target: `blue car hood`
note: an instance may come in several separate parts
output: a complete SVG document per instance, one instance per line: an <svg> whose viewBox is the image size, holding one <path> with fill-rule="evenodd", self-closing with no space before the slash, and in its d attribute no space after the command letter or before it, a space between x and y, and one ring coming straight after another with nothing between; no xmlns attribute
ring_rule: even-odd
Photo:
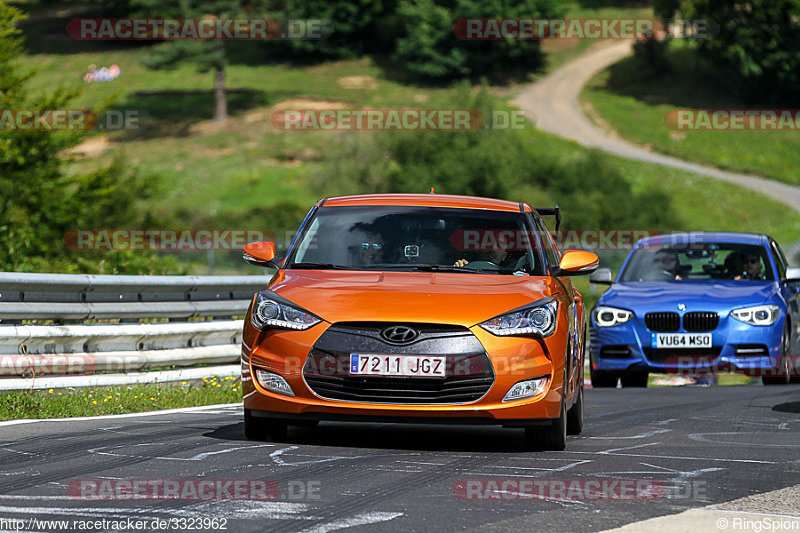
<svg viewBox="0 0 800 533"><path fill-rule="evenodd" d="M763 281L715 280L710 281L646 282L636 282L616 283L600 297L598 304L636 310L637 314L652 311L674 311L679 303L686 304L686 311L721 311L749 305L758 305L769 301L778 290L777 282Z"/></svg>

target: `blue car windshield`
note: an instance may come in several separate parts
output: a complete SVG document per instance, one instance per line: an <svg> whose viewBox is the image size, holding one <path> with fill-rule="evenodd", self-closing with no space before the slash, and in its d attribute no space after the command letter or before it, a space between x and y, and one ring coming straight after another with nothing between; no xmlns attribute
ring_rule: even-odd
<svg viewBox="0 0 800 533"><path fill-rule="evenodd" d="M762 246L732 243L724 243L702 242L704 243L651 245L635 250L620 277L621 282L658 281L717 280L757 280L770 281L774 279L766 249Z"/></svg>
<svg viewBox="0 0 800 533"><path fill-rule="evenodd" d="M324 269L466 272L489 274L545 275L545 268L539 251L540 237L529 224L530 217L525 213L476 209L406 206L327 206L319 209L290 253L286 268L293 269L307 268Z"/></svg>

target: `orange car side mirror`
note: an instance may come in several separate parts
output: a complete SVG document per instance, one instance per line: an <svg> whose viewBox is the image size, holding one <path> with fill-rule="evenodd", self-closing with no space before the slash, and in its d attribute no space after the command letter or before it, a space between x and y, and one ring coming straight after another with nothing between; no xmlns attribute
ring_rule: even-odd
<svg viewBox="0 0 800 533"><path fill-rule="evenodd" d="M246 244L243 249L243 259L250 264L257 266L279 269L280 267L275 260L276 250L275 244L272 242L260 241Z"/></svg>
<svg viewBox="0 0 800 533"><path fill-rule="evenodd" d="M558 266L551 275L553 276L562 276L583 275L592 273L597 269L599 261L599 257L595 254L591 252L581 251L573 251L565 251Z"/></svg>

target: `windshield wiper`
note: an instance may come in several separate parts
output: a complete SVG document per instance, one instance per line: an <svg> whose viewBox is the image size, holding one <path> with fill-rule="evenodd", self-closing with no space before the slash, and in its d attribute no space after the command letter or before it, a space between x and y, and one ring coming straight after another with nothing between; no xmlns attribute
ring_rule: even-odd
<svg viewBox="0 0 800 533"><path fill-rule="evenodd" d="M402 269L409 269L428 272L444 272L477 273L492 273L498 271L474 268L463 266L434 265L430 264L396 264L394 265L385 265L378 268L379 270Z"/></svg>
<svg viewBox="0 0 800 533"><path fill-rule="evenodd" d="M303 262L299 262L297 263L292 263L290 266L291 269L316 269L325 270L329 269L342 270L354 270L354 268L349 266L329 263Z"/></svg>

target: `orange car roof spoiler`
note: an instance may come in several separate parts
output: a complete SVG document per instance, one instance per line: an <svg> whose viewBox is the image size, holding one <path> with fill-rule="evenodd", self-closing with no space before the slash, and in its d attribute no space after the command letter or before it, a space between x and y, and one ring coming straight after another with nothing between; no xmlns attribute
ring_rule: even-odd
<svg viewBox="0 0 800 533"><path fill-rule="evenodd" d="M561 217L560 210L558 204L554 207L538 207L532 208L541 216L554 216L556 221L555 228L555 232L558 232L560 225L561 221Z"/></svg>

